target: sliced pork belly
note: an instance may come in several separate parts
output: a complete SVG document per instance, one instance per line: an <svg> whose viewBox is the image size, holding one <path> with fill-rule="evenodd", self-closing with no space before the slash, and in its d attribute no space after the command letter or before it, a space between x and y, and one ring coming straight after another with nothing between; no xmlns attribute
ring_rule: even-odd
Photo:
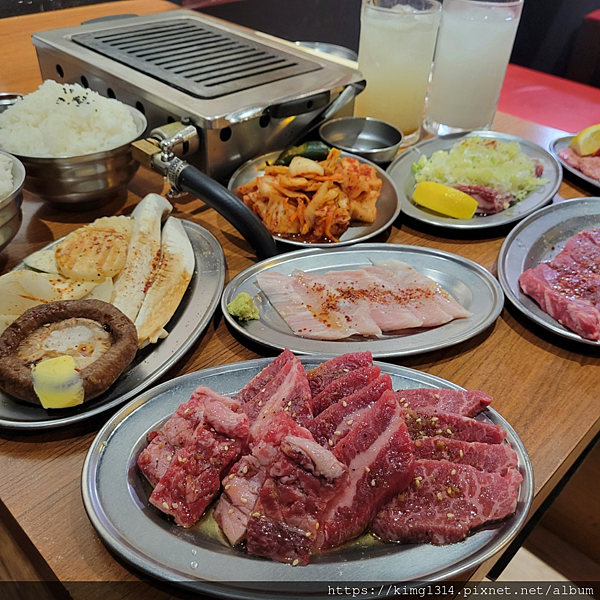
<svg viewBox="0 0 600 600"><path fill-rule="evenodd" d="M600 311L597 306L599 290L597 283L586 284L582 281L569 269L558 271L546 263L542 263L536 267L525 271L519 278L519 284L524 293L533 298L545 312L562 324L575 332L584 338L596 341L600 339Z"/></svg>
<svg viewBox="0 0 600 600"><path fill-rule="evenodd" d="M371 314L373 298L366 294L347 293L350 291L372 289L373 281L363 269L349 271L331 271L321 275L317 275L297 270L291 275L296 278L295 289L299 286L306 290L310 290L312 301L309 307L319 320L325 320L329 322L341 315L342 325L360 335L367 336L377 336L383 333Z"/></svg>
<svg viewBox="0 0 600 600"><path fill-rule="evenodd" d="M258 499L248 523L246 546L249 553L296 565L307 565L316 547L319 525L328 502L339 494L347 482L347 468L328 450L306 437L289 435L282 439L277 457L268 469L268 475L260 491Z"/></svg>
<svg viewBox="0 0 600 600"><path fill-rule="evenodd" d="M313 398L317 396L329 385L335 380L354 370L373 365L372 353L367 352L349 353L337 357L322 363L317 367L308 371L307 376Z"/></svg>
<svg viewBox="0 0 600 600"><path fill-rule="evenodd" d="M292 276L287 276L273 271L258 273L257 281L261 289L267 296L269 300L296 335L315 339L334 340L349 337L359 332L347 325L344 316L335 310L329 310L320 315L323 298L319 292L312 291L298 283L297 278ZM312 311L309 307L315 307Z"/></svg>
<svg viewBox="0 0 600 600"><path fill-rule="evenodd" d="M460 465L446 461L416 460L414 475L409 487L390 502L377 516L371 528L373 532L385 541L397 541L405 543L427 542L437 545L461 541L472 530L486 523L505 519L516 511L518 490L523 478L517 470L512 469L504 476L497 473L485 473L467 465Z"/></svg>
<svg viewBox="0 0 600 600"><path fill-rule="evenodd" d="M345 437L355 423L359 421L384 392L392 390L392 384L390 375L386 374L377 378L354 393L343 398L329 407L314 418L309 428L316 441L325 447L332 448Z"/></svg>
<svg viewBox="0 0 600 600"><path fill-rule="evenodd" d="M239 402L223 396L214 392L208 387L200 386L194 392L188 401L180 405L172 417L162 426L160 430L151 432L148 436L150 443L139 455L137 463L139 468L153 486L157 484L168 468L176 452L187 445L191 440L194 432L198 425L203 422L206 405L215 401L236 411L240 406Z"/></svg>
<svg viewBox="0 0 600 600"><path fill-rule="evenodd" d="M324 390L312 398L313 412L315 416L319 414L333 404L359 390L376 379L379 375L381 370L379 367L370 366L360 368L349 372L331 382Z"/></svg>
<svg viewBox="0 0 600 600"><path fill-rule="evenodd" d="M331 271L319 275L296 270L290 277L274 272L261 273L257 277L258 284L282 317L296 334L307 338L332 340L345 338L354 335L377 336L386 331L398 331L411 328L437 326L457 318L469 317L470 313L463 308L435 282L400 261L388 260L371 267L345 271Z"/></svg>
<svg viewBox="0 0 600 600"><path fill-rule="evenodd" d="M204 419L196 428L190 441L182 448L177 451L164 474L157 483L149 501L160 510L173 516L176 523L184 527L190 527L198 520L220 489L220 479L239 456L248 439L249 421L247 415L237 411L240 403L213 393L205 402Z"/></svg>
<svg viewBox="0 0 600 600"><path fill-rule="evenodd" d="M232 546L237 544L245 539L248 520L254 509L260 491L268 473L268 468L277 456L281 442L286 436L305 437L312 440L312 434L291 419L286 412L278 412L262 429L262 437L252 450L252 454L242 457L231 469L223 481L223 492L220 497L215 512L215 517Z"/></svg>
<svg viewBox="0 0 600 600"><path fill-rule="evenodd" d="M259 392L250 400L242 405L242 409L251 420L249 442L251 446L262 438L271 419L280 412L286 412L301 425L306 426L312 421L312 410L311 393L306 373L297 357L287 361L274 378Z"/></svg>
<svg viewBox="0 0 600 600"><path fill-rule="evenodd" d="M279 372L287 362L294 359L294 355L289 349L285 349L281 354L276 357L273 361L256 376L234 397L242 403L248 402L268 384Z"/></svg>
<svg viewBox="0 0 600 600"><path fill-rule="evenodd" d="M492 398L483 392L479 391L465 391L446 389L422 388L397 390L397 398L403 408L422 409L435 413L439 411L448 413L452 413L469 417L474 417L492 402Z"/></svg>
<svg viewBox="0 0 600 600"><path fill-rule="evenodd" d="M375 262L373 267L367 267L365 270L386 288L397 292L406 307L421 320L423 327L430 327L440 325L456 318L466 318L472 314L465 309L449 294L434 281L403 262L393 259L388 260Z"/></svg>
<svg viewBox="0 0 600 600"><path fill-rule="evenodd" d="M478 470L488 472L494 472L504 475L511 469L517 467L518 461L516 453L508 443L496 444L489 444L474 442L466 442L461 440L444 438L440 436L414 440L414 459L443 460L458 464L470 465Z"/></svg>
<svg viewBox="0 0 600 600"><path fill-rule="evenodd" d="M422 438L439 436L452 439L457 439L470 442L477 442L489 444L501 444L506 437L506 433L500 426L489 423L478 421L474 419L450 413L436 412L430 412L423 409L404 409L405 413L406 424L412 440L417 440Z"/></svg>
<svg viewBox="0 0 600 600"><path fill-rule="evenodd" d="M318 542L318 547L323 549L335 547L361 534L384 504L408 485L412 478L413 468L412 444L402 414L393 392L387 391L381 397L334 449L333 454L342 463L348 467L349 480L340 493L330 501L320 523Z"/></svg>

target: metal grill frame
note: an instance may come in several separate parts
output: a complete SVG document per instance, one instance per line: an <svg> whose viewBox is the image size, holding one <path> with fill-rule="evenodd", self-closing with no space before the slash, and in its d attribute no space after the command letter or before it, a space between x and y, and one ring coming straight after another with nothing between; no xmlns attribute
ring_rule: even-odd
<svg viewBox="0 0 600 600"><path fill-rule="evenodd" d="M258 155L283 148L296 140L322 112L324 106L315 102L315 98L327 96L332 103L346 87L364 87L364 79L352 63L331 61L327 57L311 53L288 42L198 13L186 10L175 10L151 15L90 22L78 26L36 33L32 35L43 79L52 79L60 82L81 83L105 96L113 97L143 111L148 121L148 130L186 116L197 127L200 138L200 149L185 159L213 178L225 181L240 164ZM212 99L200 99L71 41L74 35L122 28L125 24L135 26L146 23L165 23L180 19L194 19L252 41L257 41L321 65L320 69ZM286 113L278 109L291 105L295 109ZM344 114L352 114L352 104L344 109Z"/></svg>
<svg viewBox="0 0 600 600"><path fill-rule="evenodd" d="M165 22L151 23L73 35L72 41L141 72L197 98L210 99L241 91L283 79L322 69L319 64L254 40L250 40L195 19L184 18Z"/></svg>

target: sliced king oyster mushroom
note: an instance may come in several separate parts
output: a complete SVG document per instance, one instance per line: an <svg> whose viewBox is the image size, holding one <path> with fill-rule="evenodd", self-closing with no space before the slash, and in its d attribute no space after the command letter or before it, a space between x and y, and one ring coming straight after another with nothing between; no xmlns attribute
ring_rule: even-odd
<svg viewBox="0 0 600 600"><path fill-rule="evenodd" d="M148 194L136 207L132 214L134 221L126 262L114 285L111 303L134 322L149 286L153 280L160 258L161 236L161 222L163 217L172 211L172 206L166 199L157 194Z"/></svg>
<svg viewBox="0 0 600 600"><path fill-rule="evenodd" d="M55 258L55 254L54 250L42 250L35 252L24 259L24 263L29 267L46 273L55 274L59 274L58 265Z"/></svg>
<svg viewBox="0 0 600 600"><path fill-rule="evenodd" d="M135 321L135 325L138 333L138 344L140 348L150 343L156 343L159 338L165 337L166 333L163 328L171 318L177 309L192 277L195 266L195 259L193 249L183 225L179 219L169 217L162 230L161 259L157 273L143 301L142 305Z"/></svg>

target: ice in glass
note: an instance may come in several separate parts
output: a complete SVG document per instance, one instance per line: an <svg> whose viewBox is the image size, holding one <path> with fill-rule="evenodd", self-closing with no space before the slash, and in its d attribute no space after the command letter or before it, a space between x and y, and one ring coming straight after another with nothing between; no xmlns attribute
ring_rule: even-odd
<svg viewBox="0 0 600 600"><path fill-rule="evenodd" d="M440 135L490 127L492 123L519 22L523 0L501 0L489 1L467 0L445 0L443 5L442 20L435 56L431 82L427 103L425 130Z"/></svg>
<svg viewBox="0 0 600 600"><path fill-rule="evenodd" d="M362 0L361 27L359 50L359 68L367 82L367 87L355 100L355 115L374 117L390 123L402 131L405 145L418 141L423 114L424 105L441 12L441 4L434 0Z"/></svg>

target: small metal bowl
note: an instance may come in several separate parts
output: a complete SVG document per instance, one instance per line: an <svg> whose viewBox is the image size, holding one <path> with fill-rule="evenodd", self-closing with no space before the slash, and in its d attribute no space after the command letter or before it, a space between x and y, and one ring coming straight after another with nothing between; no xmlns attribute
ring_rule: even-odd
<svg viewBox="0 0 600 600"><path fill-rule="evenodd" d="M294 45L301 47L307 48L324 54L331 55L348 60L357 61L358 57L357 53L350 49L343 46L330 43L322 42L300 41L296 41Z"/></svg>
<svg viewBox="0 0 600 600"><path fill-rule="evenodd" d="M22 212L21 208L23 195L23 188L26 174L24 166L18 159L11 155L0 150L0 154L12 160L12 168L13 188L9 195L0 199L0 252L4 249L16 235L22 223Z"/></svg>
<svg viewBox="0 0 600 600"><path fill-rule="evenodd" d="M368 117L343 117L324 122L319 129L319 136L325 143L341 150L356 154L377 163L386 163L391 161L395 156L400 146L402 139L402 133L395 127L383 121Z"/></svg>
<svg viewBox="0 0 600 600"><path fill-rule="evenodd" d="M119 190L129 184L140 164L133 159L131 143L143 134L147 126L146 118L142 113L134 108L127 106L131 113L137 128L136 135L131 141L115 149L78 156L53 158L15 155L24 164L27 174L24 189L55 205L67 208L75 206L79 209L98 208L98 201L109 199Z"/></svg>
<svg viewBox="0 0 600 600"><path fill-rule="evenodd" d="M14 104L23 97L21 94L13 93L0 93L0 113L2 112Z"/></svg>

